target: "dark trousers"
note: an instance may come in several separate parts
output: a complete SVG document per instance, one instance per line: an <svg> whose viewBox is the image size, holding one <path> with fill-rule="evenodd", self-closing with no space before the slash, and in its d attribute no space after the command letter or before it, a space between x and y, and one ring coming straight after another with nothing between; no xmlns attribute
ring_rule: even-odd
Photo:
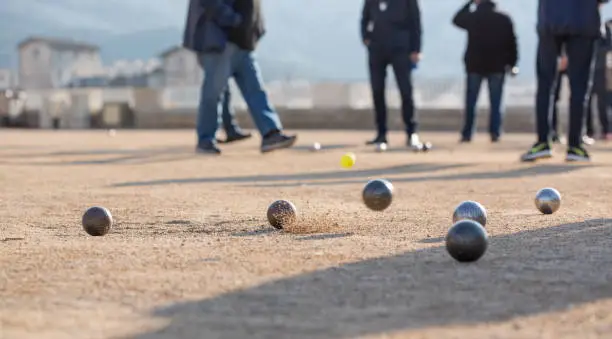
<svg viewBox="0 0 612 339"><path fill-rule="evenodd" d="M505 77L504 73L484 75L471 73L467 75L466 82L465 112L464 121L464 126L462 132L462 138L467 140L471 139L476 127L476 107L482 82L486 80L488 85L490 104L489 132L491 136L496 138L501 135L503 116L502 102Z"/></svg>
<svg viewBox="0 0 612 339"><path fill-rule="evenodd" d="M560 36L541 34L539 38L538 51L538 61L536 105L536 121L538 138L538 142L548 142L550 134L550 122L557 81L559 82L556 62L564 46L568 59L568 67L567 74L569 79L571 92L568 143L570 147L580 147L584 115L586 109L589 93L589 84L591 64L593 55L595 38L578 36Z"/></svg>
<svg viewBox="0 0 612 339"><path fill-rule="evenodd" d="M593 81L592 94L589 99L587 109L587 134L592 137L594 136L594 126L592 116L593 116L592 109L594 96L597 100L597 104L596 102L602 136L612 132L612 126L610 123L609 113L612 106L611 93L607 90L606 81L606 69L596 69L593 75Z"/></svg>
<svg viewBox="0 0 612 339"><path fill-rule="evenodd" d="M400 92L402 103L402 115L407 134L416 133L417 125L414 106L412 81L411 77L412 69L412 65L407 52L395 52L387 51L383 48L375 48L369 47L369 65L370 81L375 112L375 121L377 128L378 136L385 136L387 132L387 108L385 95L386 85L387 69L389 65L393 68L397 84Z"/></svg>

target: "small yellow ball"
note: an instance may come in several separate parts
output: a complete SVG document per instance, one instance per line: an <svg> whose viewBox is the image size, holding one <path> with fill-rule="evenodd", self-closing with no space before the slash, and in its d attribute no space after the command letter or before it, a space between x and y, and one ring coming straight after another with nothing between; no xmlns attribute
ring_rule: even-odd
<svg viewBox="0 0 612 339"><path fill-rule="evenodd" d="M354 153L347 153L343 155L340 162L342 167L345 168L350 168L355 165L356 157Z"/></svg>

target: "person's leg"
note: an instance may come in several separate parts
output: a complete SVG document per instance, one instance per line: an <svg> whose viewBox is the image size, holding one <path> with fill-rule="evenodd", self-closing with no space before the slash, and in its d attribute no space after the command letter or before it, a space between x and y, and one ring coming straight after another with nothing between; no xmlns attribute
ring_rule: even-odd
<svg viewBox="0 0 612 339"><path fill-rule="evenodd" d="M235 55L232 61L235 80L246 102L254 122L263 138L261 148L262 152L266 152L282 148L292 147L296 140L296 136L287 136L282 133L283 127L277 112L273 108L269 101L258 64L254 57L254 53L246 50L239 50Z"/></svg>
<svg viewBox="0 0 612 339"><path fill-rule="evenodd" d="M558 81L557 63L557 59L560 54L563 40L556 36L547 34L540 34L538 42L538 54L536 105L536 119L537 141L526 153L521 156L521 161L531 161L552 156L552 152L549 143L550 131L551 105L554 98L556 87L556 81Z"/></svg>
<svg viewBox="0 0 612 339"><path fill-rule="evenodd" d="M606 135L612 131L609 130L608 107L609 106L607 97L606 82L605 69L596 69L593 78L593 91L597 98L597 104L598 116L601 128L601 135L602 139L605 139Z"/></svg>
<svg viewBox="0 0 612 339"><path fill-rule="evenodd" d="M388 62L386 54L382 51L370 48L368 57L370 82L374 108L375 112L375 122L377 130L377 134L375 139L367 143L370 144L387 142L386 136L387 132L387 108L385 94L386 84L386 79Z"/></svg>
<svg viewBox="0 0 612 339"><path fill-rule="evenodd" d="M497 74L490 74L487 78L489 93L491 114L489 124L489 131L492 141L496 143L501 135L502 131L504 110L503 105L503 98L505 79L505 74L501 73Z"/></svg>
<svg viewBox="0 0 612 339"><path fill-rule="evenodd" d="M594 128L593 112L593 108L594 94L592 89L591 92L587 99L587 101L584 112L585 116L586 132L586 136L592 138L593 138L595 133Z"/></svg>
<svg viewBox="0 0 612 339"><path fill-rule="evenodd" d="M554 99L552 106L551 125L551 138L553 142L560 142L559 126L558 111L558 104L560 99L561 89L563 81L563 75L566 73L558 73L557 80L555 84L555 88Z"/></svg>
<svg viewBox="0 0 612 339"><path fill-rule="evenodd" d="M467 142L471 141L474 132L476 128L476 107L483 78L481 75L473 73L468 73L466 76L465 108L464 119L464 124L461 135L461 142Z"/></svg>
<svg viewBox="0 0 612 339"><path fill-rule="evenodd" d="M199 55L200 63L204 70L206 75L201 87L200 99L196 129L198 140L198 150L204 153L219 153L219 150L215 147L216 141L215 136L218 128L220 115L219 106L222 94L227 85L231 72L231 63L232 55L235 51L231 46L227 46L223 52L219 53L203 53Z"/></svg>
<svg viewBox="0 0 612 339"><path fill-rule="evenodd" d="M231 104L231 94L230 90L229 83L222 95L221 103L222 105L222 121L223 127L226 133L226 140L220 142L227 143L234 142L252 137L250 133L244 132L242 130L238 125L235 116L235 111Z"/></svg>
<svg viewBox="0 0 612 339"><path fill-rule="evenodd" d="M390 61L400 93L402 104L402 115L408 140L409 146L412 146L412 136L416 135L418 127L417 118L415 114L412 79L412 65L407 53L400 52L393 54ZM418 140L414 142L420 143Z"/></svg>
<svg viewBox="0 0 612 339"><path fill-rule="evenodd" d="M594 44L594 39L585 37L569 37L566 49L568 57L568 75L570 83L571 92L570 103L570 118L568 144L569 146L567 160L576 161L585 161L590 159L587 152L583 149L581 140L584 115L590 93L589 85Z"/></svg>

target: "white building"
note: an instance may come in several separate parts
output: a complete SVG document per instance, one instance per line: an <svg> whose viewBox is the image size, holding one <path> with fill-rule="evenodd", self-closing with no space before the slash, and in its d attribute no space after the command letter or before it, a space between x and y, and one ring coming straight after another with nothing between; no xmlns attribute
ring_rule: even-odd
<svg viewBox="0 0 612 339"><path fill-rule="evenodd" d="M18 86L13 72L9 69L0 69L0 90L4 90Z"/></svg>
<svg viewBox="0 0 612 339"><path fill-rule="evenodd" d="M165 80L165 87L195 87L200 86L203 79L203 71L199 64L195 53L182 47L177 46L164 51L160 56L162 63L162 68Z"/></svg>
<svg viewBox="0 0 612 339"><path fill-rule="evenodd" d="M82 77L99 74L103 69L98 46L69 40L38 37L31 37L18 44L19 62L19 71L20 87L27 89L59 88L68 85L73 77Z"/></svg>

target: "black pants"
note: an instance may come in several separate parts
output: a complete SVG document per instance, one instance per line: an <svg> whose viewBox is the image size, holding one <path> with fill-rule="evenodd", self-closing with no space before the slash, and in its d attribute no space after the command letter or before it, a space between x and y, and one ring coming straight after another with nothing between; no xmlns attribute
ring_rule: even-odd
<svg viewBox="0 0 612 339"><path fill-rule="evenodd" d="M541 34L539 38L538 51L538 60L536 106L536 123L539 142L548 142L551 130L550 121L554 97L558 79L557 64L558 57L564 46L568 59L568 67L567 74L569 79L571 92L568 143L570 147L580 147L584 115L587 104L591 62L594 54L594 46L595 38L579 36L561 36Z"/></svg>
<svg viewBox="0 0 612 339"><path fill-rule="evenodd" d="M387 132L387 108L385 95L386 85L387 69L390 64L393 69L400 93L402 102L402 115L407 134L416 133L417 125L414 106L412 80L411 81L412 66L408 52L394 52L381 48L369 47L369 65L370 81L375 112L375 121L377 128L378 136L385 136Z"/></svg>
<svg viewBox="0 0 612 339"><path fill-rule="evenodd" d="M612 132L612 127L610 123L609 114L610 108L612 108L611 93L607 90L606 81L606 69L596 69L593 75L593 81L592 94L589 99L587 109L587 135L593 137L595 134L592 117L593 113L592 107L593 103L593 97L597 97L597 108L599 120L601 128L601 134L605 136L607 134Z"/></svg>

